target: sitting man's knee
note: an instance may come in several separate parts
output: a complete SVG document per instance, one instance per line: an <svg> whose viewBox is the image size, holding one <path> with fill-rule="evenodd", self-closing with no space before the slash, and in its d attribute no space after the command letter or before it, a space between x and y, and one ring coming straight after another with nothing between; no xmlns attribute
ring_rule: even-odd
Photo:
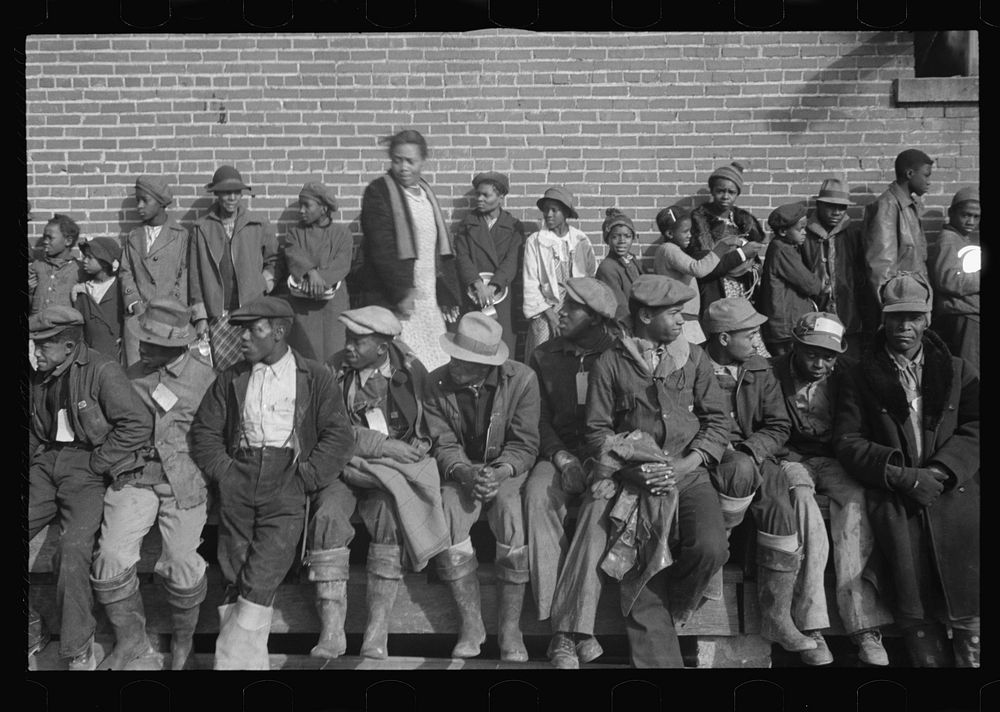
<svg viewBox="0 0 1000 712"><path fill-rule="evenodd" d="M713 479L713 483L721 494L739 498L751 496L758 488L761 482L761 472L751 455L738 451L727 451L721 462L716 467Z"/></svg>

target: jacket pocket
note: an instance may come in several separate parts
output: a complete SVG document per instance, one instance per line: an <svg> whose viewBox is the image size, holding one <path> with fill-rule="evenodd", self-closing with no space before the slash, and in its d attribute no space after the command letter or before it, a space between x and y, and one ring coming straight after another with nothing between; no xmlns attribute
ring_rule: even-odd
<svg viewBox="0 0 1000 712"><path fill-rule="evenodd" d="M81 401L78 405L77 412L77 418L84 435L91 445L97 446L103 443L112 428L105 418L98 403L85 401Z"/></svg>

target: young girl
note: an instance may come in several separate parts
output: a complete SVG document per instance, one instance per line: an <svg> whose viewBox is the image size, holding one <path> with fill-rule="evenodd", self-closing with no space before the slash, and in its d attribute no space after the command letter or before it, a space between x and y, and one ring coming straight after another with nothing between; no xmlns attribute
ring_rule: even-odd
<svg viewBox="0 0 1000 712"><path fill-rule="evenodd" d="M631 249L636 237L634 226L631 220L616 207L606 209L606 218L602 226L603 239L608 246L608 254L597 268L596 277L610 286L615 293L618 304L616 319L620 322L628 316L628 296L631 290L632 282L643 272L639 260L632 254Z"/></svg>
<svg viewBox="0 0 1000 712"><path fill-rule="evenodd" d="M121 361L122 311L117 281L115 276L118 270L122 249L117 239L109 237L96 237L79 244L83 259L83 268L88 280L73 286L74 306L83 316L84 342L90 347L117 362Z"/></svg>
<svg viewBox="0 0 1000 712"><path fill-rule="evenodd" d="M305 357L326 362L345 345L344 327L337 317L349 306L348 292L343 283L350 269L353 241L345 227L332 221L333 212L337 210L336 200L331 190L320 182L309 182L304 185L299 194L299 226L289 227L285 254L289 274L288 283L292 297L290 302L295 313L289 344Z"/></svg>
<svg viewBox="0 0 1000 712"><path fill-rule="evenodd" d="M79 227L71 217L61 214L55 214L45 226L40 246L44 251L44 258L33 261L29 269L29 292L31 301L30 316L50 306L60 305L72 307L72 287L84 278L80 265L74 257L73 252L79 237Z"/></svg>

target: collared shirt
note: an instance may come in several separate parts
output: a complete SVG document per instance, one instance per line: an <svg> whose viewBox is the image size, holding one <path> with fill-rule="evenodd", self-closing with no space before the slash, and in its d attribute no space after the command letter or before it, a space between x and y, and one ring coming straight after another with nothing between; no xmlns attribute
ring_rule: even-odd
<svg viewBox="0 0 1000 712"><path fill-rule="evenodd" d="M481 384L457 388L455 392L458 405L462 418L463 438L466 455L472 462L483 462L487 440L487 434L494 397L499 383L499 368L493 368Z"/></svg>
<svg viewBox="0 0 1000 712"><path fill-rule="evenodd" d="M116 279L113 277L103 282L98 282L94 280L89 280L83 283L86 291L95 304L99 304L107 292L115 283Z"/></svg>
<svg viewBox="0 0 1000 712"><path fill-rule="evenodd" d="M800 420L798 428L804 433L826 442L830 442L832 431L832 403L829 396L829 380L827 376L817 381L800 381L795 378L795 388L793 404Z"/></svg>
<svg viewBox="0 0 1000 712"><path fill-rule="evenodd" d="M885 350L896 370L897 376L904 391L909 408L909 424L913 432L916 445L916 457L917 461L921 460L923 447L922 412L922 401L921 388L924 354L922 345L911 359L893 352L886 347Z"/></svg>
<svg viewBox="0 0 1000 712"><path fill-rule="evenodd" d="M146 254L148 254L151 250L154 243L161 231L162 225L155 226L149 225L144 225Z"/></svg>
<svg viewBox="0 0 1000 712"><path fill-rule="evenodd" d="M366 396L384 397L386 383L392 376L392 367L387 357L381 366L366 368L359 371L354 371L348 387L345 404L350 412L354 412L359 401L371 403L371 398Z"/></svg>
<svg viewBox="0 0 1000 712"><path fill-rule="evenodd" d="M243 445L251 447L292 447L295 407L296 373L294 358L290 349L271 366L260 361L253 366L247 388L243 411Z"/></svg>

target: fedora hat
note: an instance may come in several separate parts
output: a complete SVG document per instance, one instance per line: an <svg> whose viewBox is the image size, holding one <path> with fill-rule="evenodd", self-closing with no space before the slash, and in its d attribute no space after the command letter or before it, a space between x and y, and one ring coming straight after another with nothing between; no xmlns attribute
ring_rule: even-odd
<svg viewBox="0 0 1000 712"><path fill-rule="evenodd" d="M440 336L440 343L443 350L452 357L464 361L489 365L501 365L508 359L509 349L502 339L503 329L498 322L481 312L474 311L466 314L459 321L456 333L446 333Z"/></svg>
<svg viewBox="0 0 1000 712"><path fill-rule="evenodd" d="M174 299L161 297L150 300L144 312L137 318L126 320L127 328L138 341L170 347L188 346L195 340L196 334L190 321L191 317L190 309Z"/></svg>

